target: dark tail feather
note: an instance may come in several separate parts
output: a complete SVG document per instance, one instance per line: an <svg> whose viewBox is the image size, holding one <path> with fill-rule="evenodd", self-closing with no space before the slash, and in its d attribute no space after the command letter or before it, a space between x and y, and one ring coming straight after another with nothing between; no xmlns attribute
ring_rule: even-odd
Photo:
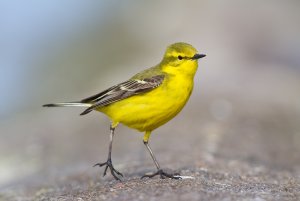
<svg viewBox="0 0 300 201"><path fill-rule="evenodd" d="M58 103L46 104L42 106L44 107L89 107L92 105L88 103L74 102L64 102L62 103Z"/></svg>
<svg viewBox="0 0 300 201"><path fill-rule="evenodd" d="M41 106L45 107L57 107L59 105L53 104L45 104Z"/></svg>
<svg viewBox="0 0 300 201"><path fill-rule="evenodd" d="M64 102L62 103L56 103L46 104L42 106L45 107L89 107L85 110L79 115L84 115L92 111L94 109L91 106L93 105L89 103L73 102Z"/></svg>

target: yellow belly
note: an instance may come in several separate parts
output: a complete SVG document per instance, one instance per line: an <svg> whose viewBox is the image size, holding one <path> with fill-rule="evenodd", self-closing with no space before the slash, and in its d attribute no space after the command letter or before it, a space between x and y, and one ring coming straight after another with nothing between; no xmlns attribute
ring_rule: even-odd
<svg viewBox="0 0 300 201"><path fill-rule="evenodd" d="M113 123L121 123L131 128L136 129L140 131L151 131L164 124L178 114L184 106L189 98L192 91L193 85L193 79L181 78L185 79L182 83L180 79L176 78L177 79L169 79L167 83L166 80L157 88L143 94L133 96L111 104L107 106L97 109L99 111L104 113L109 116Z"/></svg>

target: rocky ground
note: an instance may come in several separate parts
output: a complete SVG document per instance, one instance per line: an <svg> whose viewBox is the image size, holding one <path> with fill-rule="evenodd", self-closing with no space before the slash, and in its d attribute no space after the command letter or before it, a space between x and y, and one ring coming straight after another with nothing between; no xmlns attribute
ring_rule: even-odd
<svg viewBox="0 0 300 201"><path fill-rule="evenodd" d="M150 142L155 153L162 166L169 171L179 171L181 175L193 177L180 180L154 178L150 179L139 179L144 174L156 170L141 141L141 136L133 131L121 126L117 131L116 140L114 144L113 159L116 168L125 175L121 182L114 180L110 174L102 178L103 170L92 166L99 154L104 162L107 153L108 135L100 135L95 132L99 129L99 125L92 126L95 122L90 123L88 132L85 137L76 134L68 142L66 138L70 137L68 133L63 135L56 129L51 139L45 132L45 139L41 138L39 142L46 146L53 145L41 156L43 165L37 172L18 179L14 182L1 187L0 200L130 200L275 200L300 200L300 157L298 113L280 105L265 103L258 104L254 102L256 107L251 107L251 103L237 103L232 98L217 100L213 97L208 97L207 101L202 101L200 105L194 101L190 103L180 116L170 123L159 129L153 135ZM209 114L215 107L224 112L215 117ZM92 115L89 120L77 119L84 124L96 117ZM49 157L48 163L44 158ZM53 111L56 115L60 111ZM208 104L211 108L205 108ZM104 124L101 128L107 128ZM23 165L19 165L20 170Z"/></svg>

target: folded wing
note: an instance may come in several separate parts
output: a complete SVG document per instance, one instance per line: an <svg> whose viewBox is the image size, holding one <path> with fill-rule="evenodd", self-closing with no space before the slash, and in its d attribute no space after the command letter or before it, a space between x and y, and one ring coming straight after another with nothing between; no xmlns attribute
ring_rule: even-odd
<svg viewBox="0 0 300 201"><path fill-rule="evenodd" d="M161 85L164 79L164 75L157 75L152 77L139 80L140 79L131 79L129 80L114 86L102 92L95 95L82 100L81 99L81 103L86 103L93 104L89 107L83 112L79 115L84 115L99 107L102 107L118 101L129 97L135 95L147 92Z"/></svg>

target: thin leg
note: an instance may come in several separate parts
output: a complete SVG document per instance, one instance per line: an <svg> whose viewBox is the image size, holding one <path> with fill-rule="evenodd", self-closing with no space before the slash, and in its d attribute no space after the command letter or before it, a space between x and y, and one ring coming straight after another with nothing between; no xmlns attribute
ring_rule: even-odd
<svg viewBox="0 0 300 201"><path fill-rule="evenodd" d="M145 142L144 140L144 143L148 150L150 154L152 159L156 166L159 171L160 167L160 166L153 153L151 148L148 143L149 142Z"/></svg>
<svg viewBox="0 0 300 201"><path fill-rule="evenodd" d="M146 147L150 154L153 161L157 168L157 172L149 175L145 175L141 178L149 177L147 178L151 178L157 175L160 175L160 178L164 179L165 178L180 179L182 178L178 175L180 174L169 174L165 172L161 169L159 164L155 157L151 148L148 143L151 132L146 132L145 136L144 134L144 139L143 141Z"/></svg>
<svg viewBox="0 0 300 201"><path fill-rule="evenodd" d="M112 127L111 125L110 130L110 142L109 147L108 158L106 162L102 163L98 163L94 165L95 166L93 167L98 166L100 167L105 166L104 172L103 176L105 176L108 169L109 168L111 173L116 180L120 180L121 179L116 176L119 175L123 177L123 175L113 167L112 161L111 159L112 147L113 139L114 135L115 127Z"/></svg>

